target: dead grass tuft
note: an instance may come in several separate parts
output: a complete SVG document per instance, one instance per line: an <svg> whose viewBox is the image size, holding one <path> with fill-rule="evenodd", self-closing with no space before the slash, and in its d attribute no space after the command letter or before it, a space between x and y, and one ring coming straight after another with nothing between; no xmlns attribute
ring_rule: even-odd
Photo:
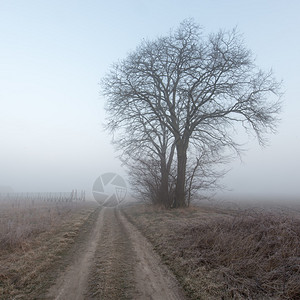
<svg viewBox="0 0 300 300"><path fill-rule="evenodd" d="M17 207L8 206L1 203L0 209L0 299L36 299L52 284L59 269L64 267L64 261L62 258L70 252L75 241L77 240L81 230L92 216L95 209L95 205L86 204L78 205L62 205L37 203L33 206L26 205Z"/></svg>
<svg viewBox="0 0 300 300"><path fill-rule="evenodd" d="M12 203L8 202L6 203L0 203L0 251L11 251L17 248L26 248L29 241L41 233L49 231L63 223L72 214L82 207L75 204L67 203L36 203L33 205L30 203L24 203L17 206Z"/></svg>
<svg viewBox="0 0 300 300"><path fill-rule="evenodd" d="M149 208L147 213L141 211L125 210L129 219L139 227L152 242L155 248L174 272L183 285L191 299L300 299L300 221L287 215L263 212L243 211L229 214L223 211L215 212L198 207L196 212L192 210L183 212L176 210L155 213L153 209Z"/></svg>
<svg viewBox="0 0 300 300"><path fill-rule="evenodd" d="M271 297L277 297L281 299L296 299L300 297L300 221L274 215L267 215L262 214L253 216L249 215L236 217L232 219L221 219L200 224L196 226L183 228L179 233L186 237L178 244L177 254L185 260L192 261L194 271L204 266L209 270L216 270L219 278L223 280L224 290L232 296L250 298L255 298L261 294Z"/></svg>

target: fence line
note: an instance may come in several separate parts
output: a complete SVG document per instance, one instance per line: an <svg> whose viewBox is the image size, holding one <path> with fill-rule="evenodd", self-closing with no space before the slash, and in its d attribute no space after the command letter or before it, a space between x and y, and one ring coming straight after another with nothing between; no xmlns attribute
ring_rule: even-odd
<svg viewBox="0 0 300 300"><path fill-rule="evenodd" d="M26 201L36 202L34 201L41 202L56 202L54 203L61 202L83 202L86 200L85 196L85 190L77 191L77 189L75 189L70 192L43 192L9 193L0 193L0 201Z"/></svg>

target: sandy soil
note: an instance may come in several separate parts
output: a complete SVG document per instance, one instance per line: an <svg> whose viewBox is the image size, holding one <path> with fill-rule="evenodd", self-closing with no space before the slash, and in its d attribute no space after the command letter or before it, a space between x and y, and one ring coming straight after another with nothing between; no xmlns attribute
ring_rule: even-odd
<svg viewBox="0 0 300 300"><path fill-rule="evenodd" d="M158 255L154 252L151 245L135 227L125 218L120 210L116 208L102 208L98 216L92 231L88 233L89 237L79 253L75 257L72 262L62 274L58 277L55 285L50 288L47 295L47 299L71 299L144 299L155 299L159 300L166 299L185 299L184 293L179 286L174 276L162 262Z"/></svg>

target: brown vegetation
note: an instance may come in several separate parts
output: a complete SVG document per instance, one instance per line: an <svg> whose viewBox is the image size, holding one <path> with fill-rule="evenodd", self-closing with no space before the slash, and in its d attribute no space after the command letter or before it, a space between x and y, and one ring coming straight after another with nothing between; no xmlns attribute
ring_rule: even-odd
<svg viewBox="0 0 300 300"><path fill-rule="evenodd" d="M174 272L192 299L300 299L300 221L287 215L277 213L257 212L252 210L238 211L205 207L169 211L145 206L125 208L126 215L134 224L138 226L151 241L156 249Z"/></svg>
<svg viewBox="0 0 300 300"><path fill-rule="evenodd" d="M70 256L70 251L74 242L78 237L84 226L91 217L92 213L95 209L95 206L88 203L35 203L29 202L18 204L11 202L2 203L1 202L0 208L0 299L29 299L33 299L43 291L51 284L60 268L64 267L63 263L58 263L65 255Z"/></svg>
<svg viewBox="0 0 300 300"><path fill-rule="evenodd" d="M49 203L45 204L41 203L33 204L31 202L19 204L7 202L5 203L1 203L0 222L0 250L9 250L14 249L17 247L22 247L32 238L39 234L39 233L51 230L54 226L59 225L66 217L79 208L75 205L69 204L63 204Z"/></svg>

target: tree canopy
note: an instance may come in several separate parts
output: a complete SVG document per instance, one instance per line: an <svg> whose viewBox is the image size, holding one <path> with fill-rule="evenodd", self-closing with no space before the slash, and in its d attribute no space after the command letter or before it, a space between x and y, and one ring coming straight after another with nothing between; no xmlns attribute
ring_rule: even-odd
<svg viewBox="0 0 300 300"><path fill-rule="evenodd" d="M197 24L191 20L184 20L177 29L152 41L144 41L124 59L115 64L103 80L103 92L107 100L108 123L107 128L116 134L115 143L123 152L123 157L130 162L131 170L142 169L143 164L152 162L152 166L157 166L156 174L158 183L157 201L163 203L167 206L182 207L187 205L190 184L187 182L188 174L193 168L205 168L205 162L219 162L226 148L239 150L239 145L235 142L231 129L239 122L248 132L254 132L260 144L264 145L266 141L266 134L275 131L280 110L280 84L274 78L272 71L264 72L257 67L250 50L245 47L241 35L235 30L227 31L221 30L217 33L205 35ZM145 178L154 179L147 167L144 171ZM204 154L206 159L199 163ZM194 180L205 180L199 177ZM193 161L193 165L188 164Z"/></svg>

